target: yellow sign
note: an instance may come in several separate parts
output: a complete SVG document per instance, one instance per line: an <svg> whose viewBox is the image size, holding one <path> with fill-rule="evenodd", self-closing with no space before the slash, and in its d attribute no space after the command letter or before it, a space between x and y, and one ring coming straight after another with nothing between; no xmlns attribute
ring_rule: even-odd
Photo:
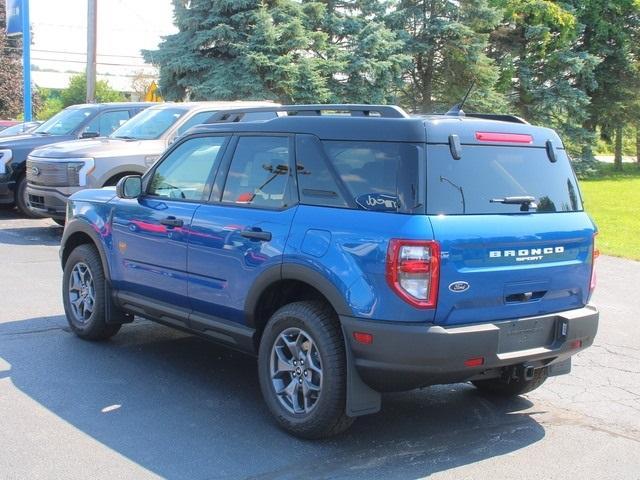
<svg viewBox="0 0 640 480"><path fill-rule="evenodd" d="M163 100L159 93L159 89L155 81L152 81L147 90L145 94L144 101L151 102L162 102Z"/></svg>

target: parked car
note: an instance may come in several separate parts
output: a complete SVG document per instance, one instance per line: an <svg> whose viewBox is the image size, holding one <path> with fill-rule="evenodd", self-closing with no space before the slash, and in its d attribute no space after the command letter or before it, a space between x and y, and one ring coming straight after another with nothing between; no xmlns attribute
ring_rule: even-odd
<svg viewBox="0 0 640 480"><path fill-rule="evenodd" d="M43 123L42 121L33 121L29 122L18 123L14 125L8 127L0 131L0 137L6 137L23 134L30 133L33 131Z"/></svg>
<svg viewBox="0 0 640 480"><path fill-rule="evenodd" d="M267 406L280 425L293 434L311 439L345 431L357 416L379 411L382 391L399 391L436 384L471 381L478 389L505 396L521 395L540 386L548 377L570 372L572 356L591 345L596 335L599 313L589 302L595 283L595 226L584 211L577 182L561 140L554 131L505 116L442 115L411 118L394 106L284 106L280 110L298 114L261 122L227 122L198 126L175 142L144 176L126 176L113 188L81 191L70 198L60 253L63 269L63 302L69 326L81 339L104 340L116 334L123 324L140 315L256 355L260 385ZM323 110L352 112L352 116L306 115Z"/></svg>
<svg viewBox="0 0 640 480"><path fill-rule="evenodd" d="M42 147L31 152L27 161L27 192L31 209L40 215L50 217L60 223L64 222L66 201L71 194L83 189L113 185L125 175L144 173L147 169L175 139L196 125L205 121L217 111L237 107L266 106L275 104L268 102L196 102L157 104L124 124L107 138L70 141ZM83 174L69 173L70 164L78 166ZM260 112L254 114L270 119L277 114Z"/></svg>
<svg viewBox="0 0 640 480"><path fill-rule="evenodd" d="M25 173L27 156L35 148L62 141L81 138L91 138L109 135L125 121L153 103L133 103L124 103L87 104L71 106L63 110L41 125L30 134L4 138L0 138L0 204L11 204L15 203L21 213L27 216L37 216L28 208L27 186ZM78 169L70 168L69 175L83 175Z"/></svg>
<svg viewBox="0 0 640 480"><path fill-rule="evenodd" d="M8 120L0 120L0 131L2 131L5 129L15 125L19 123L18 121Z"/></svg>

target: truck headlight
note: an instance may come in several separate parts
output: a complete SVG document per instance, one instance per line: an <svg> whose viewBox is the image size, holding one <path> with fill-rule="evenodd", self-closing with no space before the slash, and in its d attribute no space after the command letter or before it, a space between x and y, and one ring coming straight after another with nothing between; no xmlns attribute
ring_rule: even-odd
<svg viewBox="0 0 640 480"><path fill-rule="evenodd" d="M12 151L9 149L0 149L0 174L5 174L7 171L7 167L6 167L9 161L11 161L12 157Z"/></svg>
<svg viewBox="0 0 640 480"><path fill-rule="evenodd" d="M67 166L67 170L68 186L86 186L87 182L87 177L93 170L95 166L94 158L79 158L77 159L69 159L65 162Z"/></svg>

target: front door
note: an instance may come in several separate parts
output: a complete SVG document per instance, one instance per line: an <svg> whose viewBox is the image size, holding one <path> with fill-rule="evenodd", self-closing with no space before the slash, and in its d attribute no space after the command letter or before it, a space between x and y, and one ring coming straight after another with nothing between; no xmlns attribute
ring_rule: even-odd
<svg viewBox="0 0 640 480"><path fill-rule="evenodd" d="M227 138L219 136L191 137L173 147L149 174L145 182L145 193L138 199L119 199L114 210L113 225L113 250L118 259L114 263L114 286L122 294L135 295L147 301L159 302L183 310L187 316L190 310L187 290L187 278L186 273L189 230L194 213L209 195L213 178Z"/></svg>
<svg viewBox="0 0 640 480"><path fill-rule="evenodd" d="M212 202L201 206L195 213L191 226L188 257L189 293L194 314L191 321L191 327L205 329L208 321L214 322L217 317L242 323L244 319L244 306L249 288L262 273L269 269L274 269L279 273L283 253L295 210L295 203L292 199L293 178L291 171L293 138L282 136L239 136L232 155L227 155L225 163L230 165L222 169L216 181ZM224 171L229 171L225 179Z"/></svg>

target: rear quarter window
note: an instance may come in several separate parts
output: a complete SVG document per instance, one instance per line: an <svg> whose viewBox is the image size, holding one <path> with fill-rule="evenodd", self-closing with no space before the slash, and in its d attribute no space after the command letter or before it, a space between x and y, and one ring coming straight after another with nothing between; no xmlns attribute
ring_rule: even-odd
<svg viewBox="0 0 640 480"><path fill-rule="evenodd" d="M554 164L550 161L544 148L526 147L464 145L461 160L453 160L448 145L429 145L427 149L427 214L490 214L513 213L548 213L582 211L582 204L576 179L565 151L560 149L556 150L558 160ZM508 197L528 197L535 198L529 210L525 211L520 204L507 204L494 201Z"/></svg>
<svg viewBox="0 0 640 480"><path fill-rule="evenodd" d="M321 141L312 136L298 136L297 173L300 201L305 204L388 212L413 213L424 204L420 199L424 189L420 188L419 178L424 176L424 162L423 147L416 144L397 142L347 141Z"/></svg>

